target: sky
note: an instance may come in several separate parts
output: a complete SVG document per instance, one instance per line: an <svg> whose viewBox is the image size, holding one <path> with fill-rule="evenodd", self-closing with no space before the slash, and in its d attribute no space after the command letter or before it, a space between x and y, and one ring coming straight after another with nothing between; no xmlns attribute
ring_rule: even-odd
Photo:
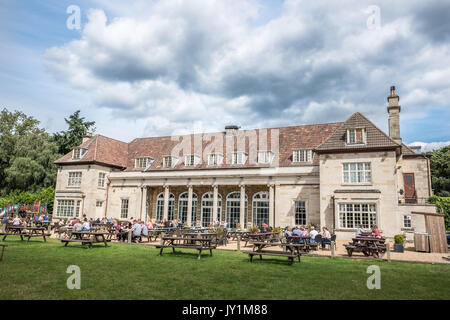
<svg viewBox="0 0 450 320"><path fill-rule="evenodd" d="M128 142L137 137L157 136L222 131L225 125L235 124L247 129L343 121L359 110L387 133L387 99L390 86L395 85L401 107L401 136L407 144L422 145L425 150L450 145L450 1L385 1L215 0L165 0L161 1L63 0L0 0L0 106L13 110L19 110L40 120L42 126L51 133L67 129L64 119L77 110L88 120L96 122L96 133ZM79 9L80 19L77 25L76 11L68 10L74 6Z"/></svg>

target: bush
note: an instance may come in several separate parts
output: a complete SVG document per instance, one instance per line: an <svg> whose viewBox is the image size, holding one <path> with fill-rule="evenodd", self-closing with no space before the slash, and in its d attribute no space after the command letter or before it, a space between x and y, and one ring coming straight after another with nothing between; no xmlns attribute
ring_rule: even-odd
<svg viewBox="0 0 450 320"><path fill-rule="evenodd" d="M394 236L394 240L395 244L403 244L405 239L405 235L401 234L398 234Z"/></svg>
<svg viewBox="0 0 450 320"><path fill-rule="evenodd" d="M250 226L252 227L248 228L249 232L253 234L254 233L258 233L259 231L259 227L257 226Z"/></svg>
<svg viewBox="0 0 450 320"><path fill-rule="evenodd" d="M450 230L450 197L440 197L435 195L428 198L428 202L436 205L437 207L437 211L444 214L445 225L447 230Z"/></svg>

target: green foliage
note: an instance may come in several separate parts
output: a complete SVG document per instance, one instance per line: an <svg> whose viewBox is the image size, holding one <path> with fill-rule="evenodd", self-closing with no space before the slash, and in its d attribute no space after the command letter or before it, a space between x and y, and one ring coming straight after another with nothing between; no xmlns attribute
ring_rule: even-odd
<svg viewBox="0 0 450 320"><path fill-rule="evenodd" d="M253 234L254 233L258 233L259 231L259 227L255 225L250 227L249 226L248 231Z"/></svg>
<svg viewBox="0 0 450 320"><path fill-rule="evenodd" d="M447 146L427 154L431 154L430 163L431 176L433 189L435 194L439 196L446 197L450 197L450 146Z"/></svg>
<svg viewBox="0 0 450 320"><path fill-rule="evenodd" d="M394 240L395 244L403 244L405 239L405 235L401 234L398 234L394 236Z"/></svg>
<svg viewBox="0 0 450 320"><path fill-rule="evenodd" d="M4 108L0 113L0 194L5 195L16 189L25 191L36 192L44 187L49 187L55 185L57 170L53 162L59 158L58 149L57 145L52 140L51 136L42 129L38 127L39 121L18 111L11 112Z"/></svg>
<svg viewBox="0 0 450 320"><path fill-rule="evenodd" d="M66 154L81 144L84 136L89 132L95 132L95 122L91 121L85 121L85 117L80 117L80 110L77 110L74 114L70 115L68 120L65 117L65 121L69 126L68 130L59 132L54 134L53 139L57 143L58 147L58 152L63 155Z"/></svg>
<svg viewBox="0 0 450 320"><path fill-rule="evenodd" d="M440 197L435 195L428 198L428 202L436 205L439 213L443 213L444 215L445 225L447 230L450 230L450 197Z"/></svg>
<svg viewBox="0 0 450 320"><path fill-rule="evenodd" d="M52 187L45 188L36 193L32 193L27 191L15 190L11 191L7 196L0 198L0 207L4 207L9 204L31 205L37 202L47 203L47 208L48 212L52 212L54 201L55 191L54 187L50 186Z"/></svg>

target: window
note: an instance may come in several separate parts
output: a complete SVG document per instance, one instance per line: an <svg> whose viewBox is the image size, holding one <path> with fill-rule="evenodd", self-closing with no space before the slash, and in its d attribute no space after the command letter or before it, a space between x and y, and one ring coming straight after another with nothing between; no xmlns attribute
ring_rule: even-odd
<svg viewBox="0 0 450 320"><path fill-rule="evenodd" d="M103 205L103 201L96 201L96 207L102 207Z"/></svg>
<svg viewBox="0 0 450 320"><path fill-rule="evenodd" d="M221 165L223 160L223 155L219 154L212 154L208 155L208 165L213 166Z"/></svg>
<svg viewBox="0 0 450 320"><path fill-rule="evenodd" d="M82 172L69 172L68 186L73 187L79 187L81 184Z"/></svg>
<svg viewBox="0 0 450 320"><path fill-rule="evenodd" d="M259 152L258 153L258 163L261 164L267 164L271 163L273 157L273 153L269 151L261 151Z"/></svg>
<svg viewBox="0 0 450 320"><path fill-rule="evenodd" d="M186 155L185 158L185 166L195 166L199 163L200 159L200 157L196 155Z"/></svg>
<svg viewBox="0 0 450 320"><path fill-rule="evenodd" d="M179 196L178 207L178 219L180 219L182 223L188 222L188 214L187 216L188 208L188 192L184 192ZM195 225L196 218L197 214L197 208L198 198L197 196L194 192L192 195L192 208L191 225Z"/></svg>
<svg viewBox="0 0 450 320"><path fill-rule="evenodd" d="M121 202L121 219L126 219L128 218L129 200L127 199L122 199Z"/></svg>
<svg viewBox="0 0 450 320"><path fill-rule="evenodd" d="M106 173L99 173L98 183L98 187L104 187L105 181Z"/></svg>
<svg viewBox="0 0 450 320"><path fill-rule="evenodd" d="M153 158L149 157L141 157L135 159L135 168L138 169L146 169L150 167L154 160Z"/></svg>
<svg viewBox="0 0 450 320"><path fill-rule="evenodd" d="M343 163L343 177L344 183L371 183L371 163Z"/></svg>
<svg viewBox="0 0 450 320"><path fill-rule="evenodd" d="M366 142L365 130L361 128L356 128L354 129L348 129L347 131L346 140L347 144L351 145L352 144L365 144Z"/></svg>
<svg viewBox="0 0 450 320"><path fill-rule="evenodd" d="M369 228L376 223L376 208L375 204L361 204L348 203L344 204L339 204L339 212L340 228L356 229L362 224L365 228Z"/></svg>
<svg viewBox="0 0 450 320"><path fill-rule="evenodd" d="M306 202L304 201L295 201L295 225L299 226L302 225L306 225Z"/></svg>
<svg viewBox="0 0 450 320"><path fill-rule="evenodd" d="M247 160L247 154L243 152L232 153L232 164L237 165L244 165Z"/></svg>
<svg viewBox="0 0 450 320"><path fill-rule="evenodd" d="M404 228L412 228L411 216L404 216L403 223Z"/></svg>
<svg viewBox="0 0 450 320"><path fill-rule="evenodd" d="M304 150L294 150L293 153L293 161L294 163L305 162L311 162L312 160L312 150L302 149Z"/></svg>
<svg viewBox="0 0 450 320"><path fill-rule="evenodd" d="M253 196L253 201L252 205L253 211L253 225L260 226L264 223L268 225L269 225L269 194L266 192L259 192Z"/></svg>
<svg viewBox="0 0 450 320"><path fill-rule="evenodd" d="M177 163L178 162L178 158L171 156L164 156L163 159L163 167L166 168L170 168L174 167Z"/></svg>
<svg viewBox="0 0 450 320"><path fill-rule="evenodd" d="M214 221L213 216L213 193L211 192L207 192L209 193L205 193L202 197L201 210L201 223L203 227L207 227L212 224L213 224ZM220 194L218 194L217 205L217 217L216 217L220 222L221 220L222 198Z"/></svg>
<svg viewBox="0 0 450 320"><path fill-rule="evenodd" d="M160 193L157 198L157 209L156 220L163 220L164 218L164 193ZM174 194L170 193L169 196L168 209L168 213L167 220L169 221L174 219L174 212L175 198Z"/></svg>
<svg viewBox="0 0 450 320"><path fill-rule="evenodd" d="M237 224L240 223L240 192L232 192L227 196L226 203L226 217L227 223L229 228L237 228ZM248 201L247 196L246 194L245 205L245 211L244 224L243 228L247 228L247 223Z"/></svg>
<svg viewBox="0 0 450 320"><path fill-rule="evenodd" d="M57 216L60 217L74 217L75 207L75 201L73 200L58 200L57 203Z"/></svg>
<svg viewBox="0 0 450 320"><path fill-rule="evenodd" d="M73 150L73 154L72 159L75 160L79 160L86 154L87 150L88 149L81 148L77 148Z"/></svg>

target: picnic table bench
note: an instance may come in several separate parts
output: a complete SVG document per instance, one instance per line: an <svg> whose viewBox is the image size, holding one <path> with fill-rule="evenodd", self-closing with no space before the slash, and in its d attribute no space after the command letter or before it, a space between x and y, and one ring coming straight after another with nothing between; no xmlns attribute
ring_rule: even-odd
<svg viewBox="0 0 450 320"><path fill-rule="evenodd" d="M372 256L378 258L383 256L386 251L386 246L384 238L380 238L365 236L359 236L352 239L352 241L344 245L347 251L348 256L351 257L354 252L362 252L366 256Z"/></svg>
<svg viewBox="0 0 450 320"><path fill-rule="evenodd" d="M285 243L277 242L273 242L269 241L257 241L253 242L253 247L252 251L243 251L243 253L248 254L251 262L253 262L253 256L258 255L262 261L262 255L270 256L274 256L287 257L290 263L293 264L295 258L297 258L299 263L301 261L300 258L302 252L303 251L299 249L305 246L298 244ZM285 249L282 251L268 250L264 249L271 246L280 246Z"/></svg>
<svg viewBox="0 0 450 320"><path fill-rule="evenodd" d="M32 237L43 237L45 243L46 241L46 236L51 236L45 232L48 230L44 227L36 227L14 226L9 226L11 225L7 226L5 232L0 233L0 236L3 235L3 237L2 241L6 240L7 236L15 235L19 235L22 241L24 240L24 237L28 237L27 242L29 242Z"/></svg>
<svg viewBox="0 0 450 320"><path fill-rule="evenodd" d="M111 241L104 236L108 234L107 232L101 232L81 231L72 231L68 233L69 237L70 238L60 238L61 242L66 246L71 242L76 242L81 243L81 245L87 244L90 249L94 243L103 243L107 248L107 242Z"/></svg>
<svg viewBox="0 0 450 320"><path fill-rule="evenodd" d="M260 242L265 241L270 241L275 240L273 241L278 241L280 240L274 236L279 234L278 233L272 232L266 232L264 233L249 233L247 238L245 239L245 243L244 247L247 246L248 243Z"/></svg>
<svg viewBox="0 0 450 320"><path fill-rule="evenodd" d="M162 239L161 244L153 245L160 250L159 255L162 255L164 248L172 248L172 252L175 252L175 249L194 249L198 250L198 259L202 258L201 257L202 251L206 250L210 250L210 254L212 257L212 250L216 249L216 245L213 243L214 237L212 233L211 236L205 236L205 235L198 237L199 236L184 235L180 237L167 236L163 236Z"/></svg>
<svg viewBox="0 0 450 320"><path fill-rule="evenodd" d="M0 257L0 261L2 261L3 257L4 251L7 246L6 244L0 244L0 245L2 248L1 254Z"/></svg>

